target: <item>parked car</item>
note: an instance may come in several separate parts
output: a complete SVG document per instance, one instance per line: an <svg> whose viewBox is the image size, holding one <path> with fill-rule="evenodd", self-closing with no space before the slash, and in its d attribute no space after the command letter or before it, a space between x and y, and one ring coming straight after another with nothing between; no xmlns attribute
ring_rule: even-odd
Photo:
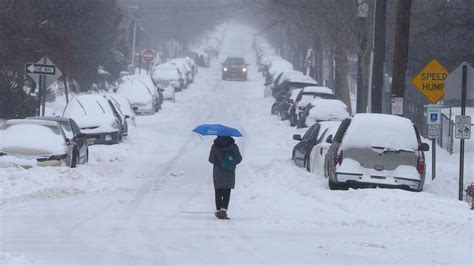
<svg viewBox="0 0 474 266"><path fill-rule="evenodd" d="M293 139L299 142L294 146L292 154L292 159L297 166L306 168L310 172L310 153L314 146L318 144L322 141L321 136L328 128L337 124L340 124L340 121L329 121L325 122L317 123L308 128L302 138L300 134L293 135Z"/></svg>
<svg viewBox="0 0 474 266"><path fill-rule="evenodd" d="M156 85L161 80L168 80L176 92L178 92L184 89L184 81L178 69L173 64L163 64L158 65L153 69L152 74L152 78Z"/></svg>
<svg viewBox="0 0 474 266"><path fill-rule="evenodd" d="M112 101L116 102L115 103L124 115L128 116L128 121L134 126L136 126L136 116L132 106L130 102L127 98L122 95L115 93L111 93L113 94L108 94Z"/></svg>
<svg viewBox="0 0 474 266"><path fill-rule="evenodd" d="M326 87L314 86L309 86L303 88L299 93L295 100L295 115L290 117L290 122L295 125L300 118L306 106L313 100L317 97L328 99L336 99L331 89Z"/></svg>
<svg viewBox="0 0 474 266"><path fill-rule="evenodd" d="M164 100L170 100L173 102L175 102L175 89L172 84L172 81L171 81L167 79L155 79L154 81L156 85L162 92L162 93Z"/></svg>
<svg viewBox="0 0 474 266"><path fill-rule="evenodd" d="M122 127L122 136L128 136L128 119L130 119L130 116L126 114L122 111L121 105L118 102L114 97L118 98L119 97L123 97L123 96L115 94L103 94L102 96L105 98L111 107L115 115L116 116L120 118Z"/></svg>
<svg viewBox="0 0 474 266"><path fill-rule="evenodd" d="M347 109L347 105L341 101L336 99L325 99L317 97L314 100L307 104L300 117L297 123L297 128L302 128L313 125L315 123L321 121L326 121L337 120L341 121L350 116L350 115Z"/></svg>
<svg viewBox="0 0 474 266"><path fill-rule="evenodd" d="M341 121L326 121L322 122L317 122L321 125L317 143L311 150L308 160L309 160L309 164L307 164L307 170L320 176L324 176L324 167L325 157L329 148L331 144L327 140L328 138L332 138L335 134L341 123Z"/></svg>
<svg viewBox="0 0 474 266"><path fill-rule="evenodd" d="M112 105L101 95L95 94L93 95L80 95L73 98L66 106L63 113L63 117L68 117L73 119L80 128L81 132L85 133L87 137L89 145L96 144L117 144L122 140L123 130L121 119L113 109Z"/></svg>
<svg viewBox="0 0 474 266"><path fill-rule="evenodd" d="M159 95L157 89L154 85L152 81L148 76L140 75L130 75L122 77L122 78L117 89L117 93L127 98L130 102L135 113L139 115L149 115L153 114L158 111L161 107Z"/></svg>
<svg viewBox="0 0 474 266"><path fill-rule="evenodd" d="M223 63L222 64L222 80L233 79L247 80L247 77L248 65L242 57L227 57Z"/></svg>
<svg viewBox="0 0 474 266"><path fill-rule="evenodd" d="M66 165L72 168L76 167L79 162L79 150L76 144L67 137L59 123L55 121L38 120L28 119L13 119L5 122L1 129L0 153L0 157L4 157L8 161L15 165L26 167L41 166L59 166Z"/></svg>
<svg viewBox="0 0 474 266"><path fill-rule="evenodd" d="M73 147L73 157L71 157L71 164L84 164L88 162L89 156L89 151L87 139L86 135L82 133L79 127L73 119L64 117L57 117L47 116L45 117L28 117L27 119L37 120L52 121L57 122L60 126L64 133L66 137L66 143L70 142L70 143Z"/></svg>
<svg viewBox="0 0 474 266"><path fill-rule="evenodd" d="M398 116L382 114L357 114L350 118L345 119L341 124L334 137L327 139L331 144L325 158L325 175L328 179L329 189L346 189L350 187L394 187L417 191L422 191L425 179L425 157L424 152L429 150L428 144L422 143L416 126L408 119Z"/></svg>
<svg viewBox="0 0 474 266"><path fill-rule="evenodd" d="M188 63L185 58L176 58L171 60L167 63L169 63L177 67L183 74L184 72L184 77L186 78L187 84L193 83L194 81L194 76L193 71L191 67Z"/></svg>

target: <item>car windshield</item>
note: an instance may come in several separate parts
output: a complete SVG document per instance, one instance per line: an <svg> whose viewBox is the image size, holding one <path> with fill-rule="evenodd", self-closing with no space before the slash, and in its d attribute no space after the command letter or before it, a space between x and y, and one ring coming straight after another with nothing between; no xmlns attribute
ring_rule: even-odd
<svg viewBox="0 0 474 266"><path fill-rule="evenodd" d="M224 64L229 65L242 65L246 63L244 61L243 58L237 57L230 57L225 60Z"/></svg>
<svg viewBox="0 0 474 266"><path fill-rule="evenodd" d="M170 85L170 81L168 80L160 79L162 80L155 80L156 85L161 88L165 88L169 86Z"/></svg>

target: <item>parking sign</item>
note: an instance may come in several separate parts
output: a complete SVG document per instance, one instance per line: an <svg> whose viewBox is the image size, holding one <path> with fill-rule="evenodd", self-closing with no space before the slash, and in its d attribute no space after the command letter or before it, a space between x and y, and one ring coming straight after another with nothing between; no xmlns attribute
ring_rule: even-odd
<svg viewBox="0 0 474 266"><path fill-rule="evenodd" d="M432 124L440 124L441 122L441 105L426 105L427 124L431 125Z"/></svg>

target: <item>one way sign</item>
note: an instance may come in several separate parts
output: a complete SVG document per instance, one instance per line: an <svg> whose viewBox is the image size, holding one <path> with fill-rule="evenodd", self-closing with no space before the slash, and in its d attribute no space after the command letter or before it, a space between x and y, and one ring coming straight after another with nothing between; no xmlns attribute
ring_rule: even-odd
<svg viewBox="0 0 474 266"><path fill-rule="evenodd" d="M25 72L29 74L36 74L51 75L55 75L56 73L56 67L55 65L51 65L34 63L26 63L25 66Z"/></svg>

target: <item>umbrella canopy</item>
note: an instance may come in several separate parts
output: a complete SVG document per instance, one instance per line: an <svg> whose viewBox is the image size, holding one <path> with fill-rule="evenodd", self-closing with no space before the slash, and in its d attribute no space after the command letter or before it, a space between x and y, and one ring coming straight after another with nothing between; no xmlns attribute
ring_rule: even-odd
<svg viewBox="0 0 474 266"><path fill-rule="evenodd" d="M193 129L193 132L195 132L202 135L210 135L225 136L238 137L242 137L242 135L239 130L231 127L226 126L219 124L203 124Z"/></svg>

